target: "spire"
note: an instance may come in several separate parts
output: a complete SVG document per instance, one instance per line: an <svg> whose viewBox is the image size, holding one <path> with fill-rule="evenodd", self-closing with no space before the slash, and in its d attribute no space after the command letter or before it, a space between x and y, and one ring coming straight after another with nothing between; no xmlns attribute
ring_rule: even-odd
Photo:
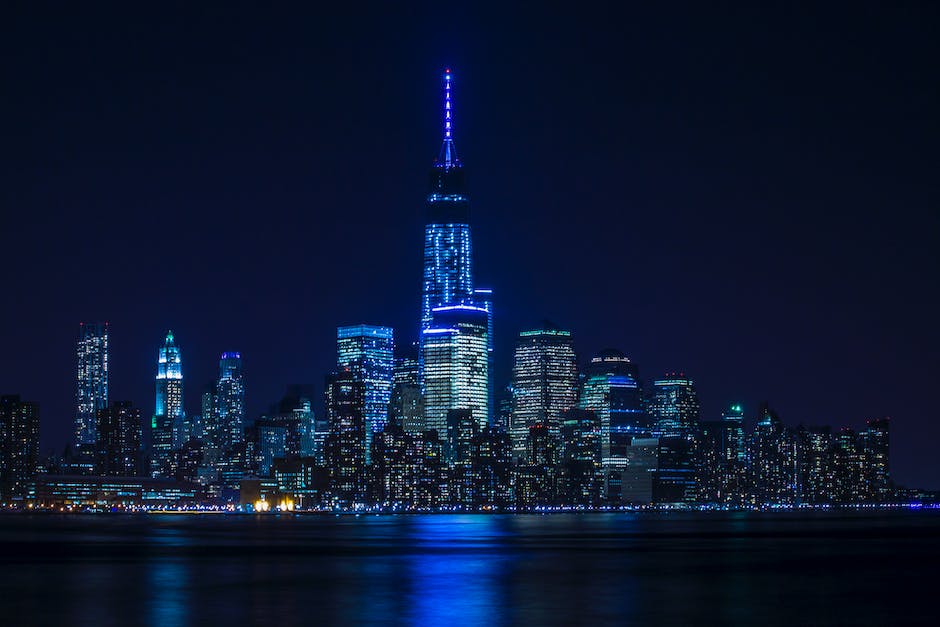
<svg viewBox="0 0 940 627"><path fill-rule="evenodd" d="M448 169L459 166L459 159L457 156L453 139L452 101L451 96L452 75L450 68L445 68L443 77L444 85L444 114L443 118L444 124L443 144L437 162L438 167L442 167Z"/></svg>

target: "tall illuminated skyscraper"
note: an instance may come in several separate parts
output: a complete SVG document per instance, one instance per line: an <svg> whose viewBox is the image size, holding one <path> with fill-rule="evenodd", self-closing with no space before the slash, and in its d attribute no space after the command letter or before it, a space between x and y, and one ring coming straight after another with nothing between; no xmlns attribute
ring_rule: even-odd
<svg viewBox="0 0 940 627"><path fill-rule="evenodd" d="M394 368L394 344L393 329L388 327L365 325L344 326L337 329L337 366L339 370L351 372L355 380L360 381L364 384L364 391L362 413L365 419L365 455L367 463L371 462L371 446L374 434L383 430L388 420L388 410L391 396Z"/></svg>
<svg viewBox="0 0 940 627"><path fill-rule="evenodd" d="M447 415L450 410L470 410L481 429L486 427L489 413L488 368L488 314L486 309L471 305L451 305L432 309L432 325L423 332L423 355L426 429L436 429L439 436L447 434Z"/></svg>
<svg viewBox="0 0 940 627"><path fill-rule="evenodd" d="M553 430L559 426L562 413L576 406L578 393L578 378L576 358L570 332L560 329L546 320L539 328L520 332L514 355L512 387L513 393L513 404L510 429L514 458L519 459L524 455L526 440L530 428L538 424L549 425Z"/></svg>
<svg viewBox="0 0 940 627"><path fill-rule="evenodd" d="M152 446L151 471L152 476L170 476L175 472L174 451L182 448L180 442L184 416L183 405L183 382L180 351L176 344L172 331L168 331L164 345L159 349L155 386L156 390L155 409L151 424Z"/></svg>
<svg viewBox="0 0 940 627"><path fill-rule="evenodd" d="M447 69L444 74L444 126L442 147L430 173L430 189L427 199L427 221L425 230L421 325L422 332L431 326L433 308L441 306L472 303L474 294L472 272L471 241L469 218L469 199L464 180L462 165L457 155L453 138L453 114L451 94L452 73Z"/></svg>
<svg viewBox="0 0 940 627"><path fill-rule="evenodd" d="M97 441L97 411L108 407L109 365L108 341L109 323L99 323L91 324L81 323L76 353L77 361L77 383L75 429L75 443L78 448L94 447Z"/></svg>
<svg viewBox="0 0 940 627"><path fill-rule="evenodd" d="M425 393L426 429L437 429L442 438L445 433L447 412L452 409L471 410L482 429L488 425L493 402L491 381L493 324L492 291L488 289L475 290L473 285L469 198L464 179L463 169L455 148L453 127L452 72L446 68L443 77L443 139L440 151L430 173L430 189L427 198L427 220L425 229L421 316L419 342L420 380ZM477 353L479 341L483 342L482 353Z"/></svg>

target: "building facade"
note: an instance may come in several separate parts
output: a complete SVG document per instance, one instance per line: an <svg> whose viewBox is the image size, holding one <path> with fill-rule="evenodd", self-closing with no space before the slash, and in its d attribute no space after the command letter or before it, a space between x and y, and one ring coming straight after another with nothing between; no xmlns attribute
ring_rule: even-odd
<svg viewBox="0 0 940 627"><path fill-rule="evenodd" d="M645 407L643 392L637 365L618 350L608 349L595 356L587 366L581 387L579 408L593 411L600 421L602 460L608 460L614 457L623 457L633 437L650 437L651 427Z"/></svg>
<svg viewBox="0 0 940 627"><path fill-rule="evenodd" d="M367 463L371 461L371 445L375 434L383 430L388 420L388 412L392 388L394 369L394 340L393 329L389 327L367 325L342 326L337 328L337 368L341 370L349 370L357 380L362 382L365 388L362 411L366 422L364 445Z"/></svg>
<svg viewBox="0 0 940 627"><path fill-rule="evenodd" d="M221 444L223 448L229 448L242 442L244 438L244 430L246 414L245 403L245 389L242 368L242 359L239 352L226 352L221 355L219 370L219 379L216 387L217 391L217 409Z"/></svg>
<svg viewBox="0 0 940 627"><path fill-rule="evenodd" d="M570 332L558 328L547 321L538 328L520 332L514 354L512 381L513 399L510 430L514 459L521 459L525 451L525 442L531 427L539 423L557 430L563 412L576 406L578 398L578 375L576 358Z"/></svg>
<svg viewBox="0 0 940 627"><path fill-rule="evenodd" d="M183 380L180 351L176 344L172 331L168 331L164 344L158 351L157 371L155 381L155 409L151 425L151 477L172 477L175 473L175 453L182 448L184 425L183 390Z"/></svg>
<svg viewBox="0 0 940 627"><path fill-rule="evenodd" d="M0 395L0 503L12 498L21 498L26 495L28 483L36 474L39 461L39 438L40 434L39 407L37 403L24 401L17 395Z"/></svg>
<svg viewBox="0 0 940 627"><path fill-rule="evenodd" d="M76 351L77 365L77 383L75 428L74 432L76 448L88 448L93 450L97 441L97 411L108 407L109 377L109 323L81 323Z"/></svg>
<svg viewBox="0 0 940 627"><path fill-rule="evenodd" d="M244 434L246 418L245 391L241 355L237 352L226 352L221 355L219 370L219 378L216 384L214 400L216 405L214 409L217 431L218 454L215 460L215 471L221 485L231 491L237 487L249 461L249 452L246 447Z"/></svg>
<svg viewBox="0 0 940 627"><path fill-rule="evenodd" d="M98 411L99 439L98 474L104 476L120 476L131 477L140 476L142 471L142 430L141 411L128 401L115 401L107 408ZM159 476L171 477L169 473Z"/></svg>
<svg viewBox="0 0 940 627"><path fill-rule="evenodd" d="M488 326L488 314L485 309L470 305L455 305L434 308L432 326L424 330L423 357L425 404L425 429L435 429L443 440L447 429L447 415L450 410L470 410L481 429L487 427L489 413L488 366L489 361L487 332Z"/></svg>
<svg viewBox="0 0 940 627"><path fill-rule="evenodd" d="M655 431L661 436L678 436L689 437L694 433L700 419L700 403L692 380L681 373L671 373L654 381L652 395L649 405L649 412Z"/></svg>
<svg viewBox="0 0 940 627"><path fill-rule="evenodd" d="M365 500L366 486L365 417L364 413L366 389L365 383L349 370L341 370L331 374L326 378L325 396L329 434L326 447L327 464L330 471L330 492L335 505L348 507Z"/></svg>
<svg viewBox="0 0 940 627"><path fill-rule="evenodd" d="M404 356L396 358L393 376L393 385L389 420L402 428L407 434L421 434L425 429L425 409L424 396L421 390L419 360L415 357Z"/></svg>

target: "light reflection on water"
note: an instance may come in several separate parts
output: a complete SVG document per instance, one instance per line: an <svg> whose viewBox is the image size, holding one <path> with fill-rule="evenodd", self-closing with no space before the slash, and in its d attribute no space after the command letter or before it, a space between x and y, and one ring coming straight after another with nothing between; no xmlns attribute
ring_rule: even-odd
<svg viewBox="0 0 940 627"><path fill-rule="evenodd" d="M153 559L145 562L148 588L148 601L147 606L150 624L171 627L186 625L189 613L189 603L190 585L187 561L174 557L165 557L159 554ZM181 529L174 527L156 527L151 530L148 540L156 547L184 547L190 544L190 539Z"/></svg>
<svg viewBox="0 0 940 627"><path fill-rule="evenodd" d="M506 580L509 556L500 554L500 540L504 533L499 527L506 521L495 517L457 516L450 518L427 516L414 518L409 530L409 544L416 548L409 558L406 616L412 625L442 625L452 621L468 625L499 624L504 603L499 591ZM466 552L468 540L472 544L473 552Z"/></svg>
<svg viewBox="0 0 940 627"><path fill-rule="evenodd" d="M188 570L186 564L180 560L173 558L157 558L148 564L146 570L149 579L150 599L148 605L150 620L150 624L165 627L175 627L186 625L189 612L189 585Z"/></svg>
<svg viewBox="0 0 940 627"><path fill-rule="evenodd" d="M511 624L678 624L707 622L762 625L932 623L928 604L900 609L904 598L931 598L932 565L940 558L940 515L923 513L868 516L719 514L495 516L491 515L330 517L172 516L0 517L0 580L7 616L17 616L17 624L133 625L276 624L280 627L312 624L492 625Z"/></svg>

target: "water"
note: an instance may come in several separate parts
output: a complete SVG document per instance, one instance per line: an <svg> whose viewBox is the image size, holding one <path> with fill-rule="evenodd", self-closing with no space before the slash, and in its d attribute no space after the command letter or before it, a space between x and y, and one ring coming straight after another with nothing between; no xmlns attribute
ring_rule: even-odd
<svg viewBox="0 0 940 627"><path fill-rule="evenodd" d="M259 624L284 626L318 624L501 625L505 624L748 625L844 625L935 624L933 577L940 557L940 512L885 512L876 513L713 513L377 516L93 515L0 516L0 588L3 592L3 625L152 625Z"/></svg>

